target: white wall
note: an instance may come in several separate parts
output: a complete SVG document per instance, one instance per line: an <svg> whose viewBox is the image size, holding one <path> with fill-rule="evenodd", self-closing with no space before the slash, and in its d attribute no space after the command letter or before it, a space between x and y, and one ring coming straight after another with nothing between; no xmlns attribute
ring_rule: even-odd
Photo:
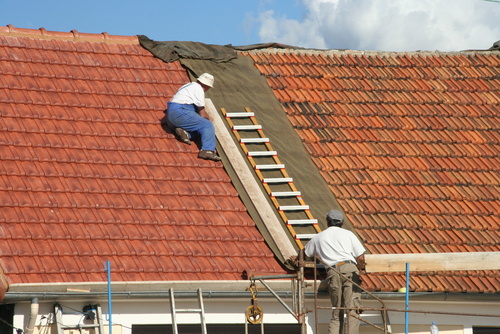
<svg viewBox="0 0 500 334"><path fill-rule="evenodd" d="M428 334L432 322L434 321L439 325L440 333L453 334L472 334L472 326L486 326L499 327L500 334L500 295L498 300L475 302L461 301L463 302L451 301L412 301L410 298L409 309L416 311L453 313L456 315L448 315L429 313L423 313L409 312L409 332L415 334L423 333ZM307 322L310 329L309 333L314 333L315 325L315 315L318 315L319 333L326 333L330 321L331 313L330 309L321 309L316 313L310 313ZM393 333L405 333L405 312L398 312L392 311L388 313L388 319ZM383 323L382 317L379 311L366 311L361 315L364 319L381 326ZM384 301L385 308L404 311L405 307L404 299ZM380 334L380 331L368 325L362 325L360 330L361 334ZM369 308L379 308L382 306L378 302L371 300L363 300L363 306ZM326 299L320 299L318 304L322 307L330 307L330 302ZM306 308L314 310L314 302L311 300L307 300ZM490 314L497 315L497 317L482 317L471 314Z"/></svg>
<svg viewBox="0 0 500 334"><path fill-rule="evenodd" d="M131 334L131 328L133 324L171 324L170 305L168 299L138 300L113 300L113 334ZM421 333L429 333L429 327L432 321L436 321L440 329L440 333L453 334L472 334L472 326L500 326L500 318L458 315L440 315L429 313L409 313L409 332L414 334ZM244 324L246 308L250 306L250 298L238 299L205 298L204 301L207 323L221 323ZM410 301L410 310L424 310L428 312L434 311L455 313L494 314L500 315L500 297L498 301L470 302L445 301L433 302ZM263 310L264 314L263 323L284 323L293 324L298 323L275 298L258 298L258 304ZM82 319L81 311L85 305L99 303L102 308L103 313L107 313L107 300L82 300L77 302L61 301L64 313L63 323L68 324L78 324ZM53 323L53 301L40 301L39 315L36 321L37 325L45 325ZM30 308L30 302L16 304L14 323L15 327L24 329L28 320ZM394 312L390 311L388 316L394 333L404 333L405 316L403 312ZM325 332L330 320L330 309L319 310L318 315L320 332ZM200 320L197 314L178 314L178 323L198 324ZM177 308L198 308L197 299L183 299L177 298L176 303ZM373 322L380 324L382 319L377 311L366 311L362 316ZM386 308L404 310L404 299L398 300L386 301ZM315 326L315 313L309 313L308 320L308 333L313 334ZM368 326L361 326L361 334L381 333ZM379 306L375 301L365 299L364 306L374 308ZM328 299L320 299L320 306L330 307ZM306 307L313 310L314 306L313 300L307 299ZM39 334L52 334L46 328L41 330ZM107 328L108 323L104 314L103 321ZM287 304L291 307L291 300L287 299Z"/></svg>
<svg viewBox="0 0 500 334"><path fill-rule="evenodd" d="M112 334L132 334L131 325L148 324L171 324L172 319L169 300L154 299L149 301L141 300L121 300L113 301L113 313L112 318L114 325ZM245 311L250 305L250 298L236 300L213 298L205 298L204 303L206 323L239 324L245 324ZM264 314L263 319L264 323L277 323L296 324L297 320L279 303L274 299L267 298L258 300L258 304L263 310ZM103 314L103 323L107 328L108 324L107 317L107 301L102 300L98 301L80 301L76 302L60 301L63 311L63 323L67 325L82 323L82 314L77 314L86 305L100 303ZM45 326L54 324L52 315L54 302L40 301L39 313L36 324ZM24 303L16 304L14 323L15 327L24 329L28 321L30 309L30 303ZM198 314L177 314L177 324L200 324L200 318ZM191 309L199 307L197 299L176 299L176 309ZM49 330L45 328L38 332L45 334L51 334ZM291 307L291 300L286 300L287 304Z"/></svg>

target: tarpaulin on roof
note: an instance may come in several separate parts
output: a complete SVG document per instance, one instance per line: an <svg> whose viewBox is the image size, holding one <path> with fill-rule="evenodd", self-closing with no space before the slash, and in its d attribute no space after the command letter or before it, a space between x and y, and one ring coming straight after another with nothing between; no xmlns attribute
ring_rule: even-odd
<svg viewBox="0 0 500 334"><path fill-rule="evenodd" d="M193 80L205 72L212 74L215 78L214 88L207 91L206 97L211 99L220 114L223 107L229 112L241 112L248 108L255 113L256 120L262 125L266 136L270 138L273 149L277 150L279 158L285 165L288 174L293 178L295 186L302 193L302 197L309 207L312 215L320 221L321 228L325 228L324 217L330 209L339 207L337 202L331 191L312 161L301 140L290 123L285 112L269 86L265 77L261 76L250 57L239 54L236 58L236 53L231 46L214 48L218 50L230 50L229 54L234 55L233 59L218 57L219 61L215 61L213 56L205 55L201 57L196 57L198 51L188 50L192 45L198 48L196 44L182 43L183 52L176 55L170 55L175 51L169 51L167 46L177 43L155 42L142 38L141 46L144 42L158 48L152 54L166 61L163 57L169 59L175 56L189 72ZM265 222L261 221L249 198L245 198L245 192L242 186L237 183L237 178L229 166L225 166L249 212L263 236L275 254L280 254L276 250L276 246L265 227ZM234 49L247 50L274 47L278 45L273 44L259 44L246 47L234 47ZM165 52L165 56L161 56L161 52ZM282 263L286 260L279 258Z"/></svg>
<svg viewBox="0 0 500 334"><path fill-rule="evenodd" d="M271 48L278 49L305 49L303 48L289 45L273 42L269 43L261 43L248 45L238 46L227 45L227 46L235 49L236 50L243 51L247 51L254 50Z"/></svg>
<svg viewBox="0 0 500 334"><path fill-rule="evenodd" d="M207 91L207 97L211 98L220 113L220 108L224 108L229 112L243 112L246 106L254 112L258 123L262 125L264 133L270 138L273 149L277 150L279 158L285 165L287 172L294 180L294 184L302 193L302 197L309 207L314 217L318 219L324 229L323 221L329 209L338 208L338 203L314 164L304 146L302 141L296 133L280 103L269 86L265 77L261 76L250 57L239 54L238 58L226 63L218 64L209 61L188 59L180 59L183 66L189 69L194 78L205 72L211 73L215 78L214 88Z"/></svg>
<svg viewBox="0 0 500 334"><path fill-rule="evenodd" d="M223 46L207 44L196 42L163 41L154 41L143 35L139 35L138 38L140 45L158 58L166 62L172 62L182 58L191 59L200 59L209 60L215 62L226 62L236 58L237 56L236 52L231 48Z"/></svg>

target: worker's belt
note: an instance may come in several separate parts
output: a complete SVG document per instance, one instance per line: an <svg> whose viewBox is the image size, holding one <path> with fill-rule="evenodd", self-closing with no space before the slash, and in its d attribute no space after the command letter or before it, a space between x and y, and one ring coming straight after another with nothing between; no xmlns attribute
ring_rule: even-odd
<svg viewBox="0 0 500 334"><path fill-rule="evenodd" d="M346 260L348 261L343 261L335 264L331 266L334 267L339 267L345 264L350 263L354 264L356 263L350 260Z"/></svg>

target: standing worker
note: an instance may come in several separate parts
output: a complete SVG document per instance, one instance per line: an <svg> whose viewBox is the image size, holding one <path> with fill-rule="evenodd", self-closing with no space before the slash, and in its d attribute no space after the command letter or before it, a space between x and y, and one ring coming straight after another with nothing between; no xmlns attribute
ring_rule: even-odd
<svg viewBox="0 0 500 334"><path fill-rule="evenodd" d="M197 157L208 160L219 161L222 159L216 154L216 147L215 132L213 124L210 120L208 114L205 109L205 92L209 89L213 87L214 77L208 73L203 73L197 78L196 82L191 82L184 85L179 89L168 103L166 113L166 119L175 129L176 136L183 142L187 144L192 144L191 139L197 137L201 137L201 149Z"/></svg>
<svg viewBox="0 0 500 334"><path fill-rule="evenodd" d="M343 314L354 314L355 310L339 310L338 307L353 308L357 308L361 307L360 293L358 289L352 282L345 278L346 277L360 285L359 271L365 269L365 261L364 256L365 248L354 234L350 231L342 228L344 217L343 212L336 210L330 210L326 217L328 228L314 236L306 245L304 254L308 257L312 257L316 256L329 266L327 269L327 277L328 289L333 309L328 334L334 334L345 333L342 329L343 325ZM349 315L348 324L349 334L355 334L359 333L359 320ZM339 272L345 276L340 275Z"/></svg>

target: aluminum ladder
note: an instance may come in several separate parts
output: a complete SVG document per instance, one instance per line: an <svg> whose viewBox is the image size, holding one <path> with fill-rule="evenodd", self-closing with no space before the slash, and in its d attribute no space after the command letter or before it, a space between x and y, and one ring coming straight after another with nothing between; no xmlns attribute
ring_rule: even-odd
<svg viewBox="0 0 500 334"><path fill-rule="evenodd" d="M249 108L245 108L245 112L227 112L225 108L221 108L221 111L238 142L260 181L286 226L292 235L300 249L304 248L304 243L321 231L317 219L314 219L307 205L302 198L301 193L294 184L293 178L288 175L284 164L279 160L277 151L272 148L269 138L264 134L262 125L258 123L253 112Z"/></svg>
<svg viewBox="0 0 500 334"><path fill-rule="evenodd" d="M177 313L198 313L200 316L202 334L207 334L207 331L205 319L205 314L202 293L202 288L197 289L197 292L199 308L193 309L177 309L175 303L175 296L174 289L170 287L169 292L170 302L172 321L172 326L173 334L179 334L178 330Z"/></svg>
<svg viewBox="0 0 500 334"><path fill-rule="evenodd" d="M101 319L102 313L100 305L90 305L85 307L83 311L84 311L85 319L90 321L87 323L80 323L73 325L68 325L64 324L63 319L63 312L62 307L58 304L54 304L54 311L56 322L57 334L64 334L65 330L78 330L81 334L83 330L94 330L94 334L104 334L103 325Z"/></svg>

